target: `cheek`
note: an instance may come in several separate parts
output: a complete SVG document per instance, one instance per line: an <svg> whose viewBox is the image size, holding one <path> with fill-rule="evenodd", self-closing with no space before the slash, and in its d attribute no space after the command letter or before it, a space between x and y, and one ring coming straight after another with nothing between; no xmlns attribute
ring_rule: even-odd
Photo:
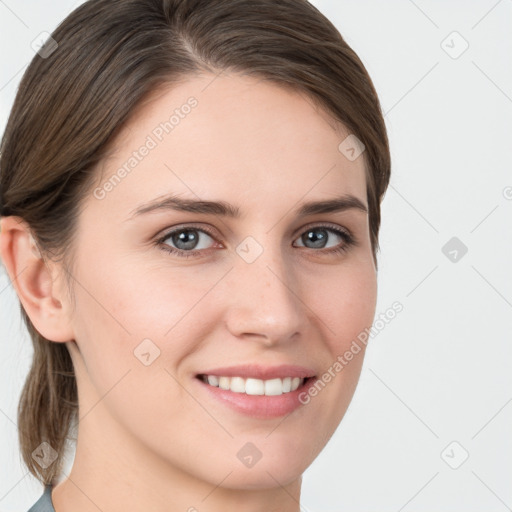
<svg viewBox="0 0 512 512"><path fill-rule="evenodd" d="M318 292L311 296L313 310L319 312L319 328L324 335L326 350L321 374L317 376L319 381L302 399L306 407L311 407L312 411L310 417L315 418L315 425L324 425L323 438L317 438L319 450L328 440L339 424L348 407L357 386L366 350L367 330L372 325L375 313L377 294L377 285L376 274L371 264L348 267L341 269L336 279L323 287L324 293Z"/></svg>
<svg viewBox="0 0 512 512"><path fill-rule="evenodd" d="M208 284L206 281L197 282L192 271L184 269L175 269L174 273L164 268L149 267L147 262L142 261L138 264L122 265L108 269L100 269L89 272L85 278L94 292L94 297L102 306L98 311L107 328L118 329L134 338L144 338L152 335L162 337L175 325L179 322L200 298Z"/></svg>
<svg viewBox="0 0 512 512"><path fill-rule="evenodd" d="M353 340L371 326L374 318L377 298L377 285L376 274L372 266L368 264L348 267L340 271L337 281L331 280L324 288L325 292L317 298L317 310L322 312L322 319L326 327L326 337L329 341L330 350L333 355L337 355L348 349Z"/></svg>
<svg viewBox="0 0 512 512"><path fill-rule="evenodd" d="M145 273L120 267L107 270L103 268L90 269L79 277L83 286L76 290L77 316L75 321L76 337L81 353L80 362L83 387L84 410L90 410L102 396L101 403L129 429L139 430L138 435L144 437L145 428L156 429L173 421L178 425L179 409L185 403L191 404L186 394L173 378L175 366L190 350L185 338L179 343L180 330L193 338L196 328L186 321L180 322L197 299L198 290L193 288L186 294L186 288L174 287L160 280L151 281ZM160 414L154 414L154 410L160 410ZM170 441L164 436L163 442Z"/></svg>
<svg viewBox="0 0 512 512"><path fill-rule="evenodd" d="M126 265L118 258L119 263L116 267L93 264L85 267L79 278L81 284L76 291L77 309L76 328L78 340L83 340L82 349L84 358L89 364L88 373L99 387L105 388L115 376L112 369L117 369L116 375L129 368L140 369L142 355L149 352L152 366L172 370L189 353L194 350L194 340L200 340L204 333L205 322L214 320L217 309L212 310L211 299L203 300L225 271L220 269L199 275L191 268L174 269L158 268L143 263Z"/></svg>

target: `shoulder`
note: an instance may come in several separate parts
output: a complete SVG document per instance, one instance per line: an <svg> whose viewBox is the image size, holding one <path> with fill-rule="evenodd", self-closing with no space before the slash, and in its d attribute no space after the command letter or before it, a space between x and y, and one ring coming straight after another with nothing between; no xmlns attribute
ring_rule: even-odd
<svg viewBox="0 0 512 512"><path fill-rule="evenodd" d="M52 485L47 485L49 486L45 486L43 493L36 503L27 511L29 512L55 512L51 498Z"/></svg>

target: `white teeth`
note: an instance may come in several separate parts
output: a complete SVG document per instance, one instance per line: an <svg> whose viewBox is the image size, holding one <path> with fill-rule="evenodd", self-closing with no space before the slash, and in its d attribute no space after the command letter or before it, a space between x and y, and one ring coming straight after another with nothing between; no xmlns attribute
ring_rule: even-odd
<svg viewBox="0 0 512 512"><path fill-rule="evenodd" d="M213 386L218 386L219 384L219 379L215 376L209 375L208 378L208 383Z"/></svg>
<svg viewBox="0 0 512 512"><path fill-rule="evenodd" d="M230 378L228 377L219 377L219 386L221 389L228 390L230 389Z"/></svg>
<svg viewBox="0 0 512 512"><path fill-rule="evenodd" d="M281 395L283 392L283 383L281 379L280 378L277 378L273 379L264 381L265 393L265 395Z"/></svg>
<svg viewBox="0 0 512 512"><path fill-rule="evenodd" d="M245 379L237 376L232 377L208 375L203 377L203 381L212 386L238 393L245 393L249 395L258 395L275 396L294 391L303 384L305 379L297 377L273 378L275 379L265 380L250 378Z"/></svg>
<svg viewBox="0 0 512 512"><path fill-rule="evenodd" d="M245 384L244 379L243 379L239 377L232 377L229 389L234 392L242 393L245 392Z"/></svg>
<svg viewBox="0 0 512 512"><path fill-rule="evenodd" d="M249 378L245 380L245 393L251 395L265 395L265 388L264 381L259 379Z"/></svg>

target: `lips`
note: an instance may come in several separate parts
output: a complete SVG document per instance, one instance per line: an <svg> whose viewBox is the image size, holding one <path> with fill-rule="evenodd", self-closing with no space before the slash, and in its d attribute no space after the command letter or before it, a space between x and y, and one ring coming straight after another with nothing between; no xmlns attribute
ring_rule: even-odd
<svg viewBox="0 0 512 512"><path fill-rule="evenodd" d="M223 389L205 382L199 378L194 379L197 383L198 389L200 393L206 393L205 397L210 397L214 400L219 402L238 413L258 419L270 419L285 416L300 408L305 405L300 399L301 394L309 392L309 388L315 384L316 378L312 377L300 380L304 382L296 389L286 392L282 389L276 390L277 394L266 395L268 381L265 381L265 394L261 394L261 389L255 394L248 394L246 388L245 392L236 392L230 389ZM237 377L226 377L226 379L237 379ZM295 379L299 380L297 376Z"/></svg>

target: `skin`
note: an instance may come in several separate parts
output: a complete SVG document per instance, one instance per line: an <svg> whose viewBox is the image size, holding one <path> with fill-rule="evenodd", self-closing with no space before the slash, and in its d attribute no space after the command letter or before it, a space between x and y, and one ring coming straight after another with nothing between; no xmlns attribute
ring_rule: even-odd
<svg viewBox="0 0 512 512"><path fill-rule="evenodd" d="M102 186L170 113L193 95L199 103L139 164L101 200L88 195L79 218L72 273L74 305L69 302L61 268L55 263L44 264L31 243L28 228L19 218L2 218L1 254L21 302L38 330L49 340L67 344L76 370L80 404L77 449L72 472L52 492L56 512L147 510L158 512L184 510L207 512L231 510L298 512L302 474L322 450L338 426L352 398L361 371L364 349L311 401L282 419L255 419L228 408L199 387L194 375L206 369L248 363L265 365L296 364L313 368L318 376L327 371L361 331L373 323L377 294L377 275L372 254L367 213L356 209L298 218L293 211L303 203L351 193L367 205L363 157L350 162L337 148L348 132L302 94L250 77L225 73L219 77L200 75L156 93L121 132L112 154L97 172L97 185ZM192 199L222 200L240 207L242 218L162 210L127 220L133 209L168 192ZM202 234L198 257L183 258L166 253L154 240L176 226L210 227L214 235ZM326 250L347 243L330 230L324 247L310 244L301 236L322 222L350 231L358 243L339 254L326 254ZM147 337L160 349L160 356L147 367L134 355L134 349ZM248 264L235 250L250 235L264 250L254 262ZM249 441L263 453L260 461L249 469L235 455ZM176 238L164 242L177 249Z"/></svg>

